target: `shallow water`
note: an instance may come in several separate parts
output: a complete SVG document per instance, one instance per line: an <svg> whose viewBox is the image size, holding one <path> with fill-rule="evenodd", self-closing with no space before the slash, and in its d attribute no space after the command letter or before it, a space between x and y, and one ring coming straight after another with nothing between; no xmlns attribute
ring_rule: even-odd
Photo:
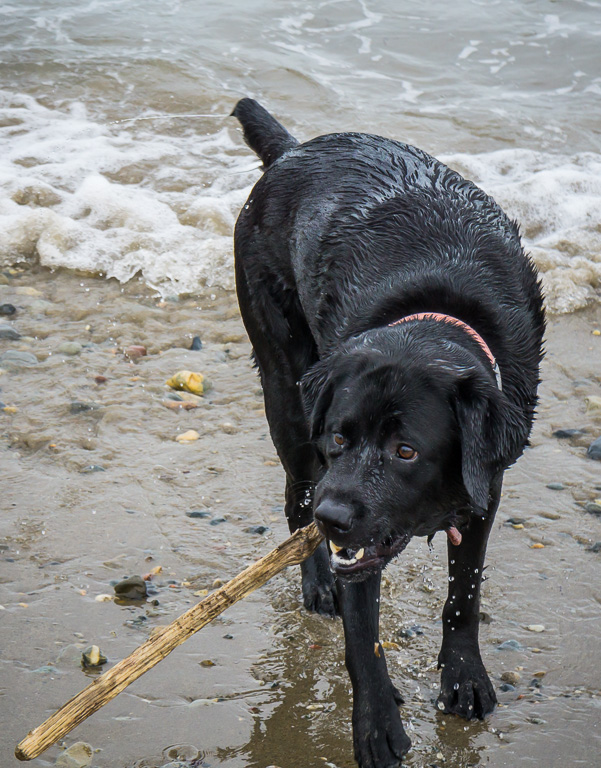
<svg viewBox="0 0 601 768"><path fill-rule="evenodd" d="M19 308L13 324L24 336L2 347L30 351L40 359L38 366L2 373L0 397L15 413L1 412L0 470L4 481L0 526L2 655L0 709L0 764L17 765L11 754L17 741L90 680L78 662L84 647L95 642L113 663L130 653L155 626L170 622L219 579L228 579L288 535L282 513L283 473L267 433L260 388L248 358L249 349L233 295L225 292L164 302L138 280L124 287L112 281L38 269L4 274L0 303L11 300ZM599 363L601 315L597 309L550 321L540 411L530 450L507 474L503 501L491 541L482 608L493 620L481 626L483 658L497 689L503 672L518 669L522 677L515 692L498 692L501 705L485 723L470 723L438 713L432 703L439 678L435 663L440 637L440 613L446 589L445 542L437 536L431 553L423 540L415 541L385 572L381 639L398 645L386 653L392 677L407 699L401 713L414 741L407 766L589 765L601 748L599 729L601 645L599 555L586 549L601 538L601 519L584 511L583 504L601 495L599 463L585 458L586 447L601 430L601 410L586 410L586 397L601 395ZM350 688L344 667L341 623L310 615L300 608L300 577L295 568L236 605L68 736L65 745L82 739L97 749L94 766L152 768L169 763L169 750L179 745L191 764L235 768L296 767L327 764L350 768ZM196 410L174 411L164 406L167 377L182 368L202 371L214 385ZM159 564L164 570L153 579L159 604L120 605L95 601L95 596L112 592L111 580L148 572ZM584 436L569 441L552 438L554 428L585 428ZM121 350L132 343L145 344L149 354L131 363ZM66 340L84 344L81 354L70 357L56 350ZM174 438L191 427L201 434L199 441L180 446ZM54 747L32 765L52 765L60 749ZM505 640L518 640L523 650L496 650ZM424 633L406 639L400 632L418 623ZM189 351L192 335L203 338L203 350ZM545 672L540 690L528 687L537 672ZM253 524L270 528L263 536L245 532ZM523 529L504 524L509 517L524 518ZM187 518L190 510L205 510L208 518ZM95 406L72 414L72 402ZM553 481L566 484L561 492L545 487ZM525 629L533 623L546 627L540 634ZM85 472L92 465L105 471Z"/></svg>
<svg viewBox="0 0 601 768"><path fill-rule="evenodd" d="M489 566L482 607L493 620L481 626L483 658L497 689L503 672L519 669L517 691L499 692L501 705L485 723L469 723L436 712L437 656L446 579L444 540L415 541L385 573L381 640L398 644L386 654L393 679L407 698L401 714L414 742L407 766L591 766L601 749L599 729L601 647L599 557L587 548L601 539L601 520L583 507L601 495L601 465L586 458L586 446L601 433L601 413L588 398L601 396L601 304L600 2L588 0L567 3L466 0L422 3L356 0L230 3L141 0L27 0L0 6L0 301L16 304L17 341L0 340L0 349L32 351L40 363L0 374L0 475L3 479L0 506L0 766L18 765L12 754L17 741L92 679L78 663L83 647L96 642L112 664L132 651L152 629L177 617L219 579L228 579L288 535L282 512L283 474L269 437L259 388L234 294L231 234L235 217L260 171L229 114L239 96L254 95L301 139L337 130L366 130L418 144L481 184L518 222L542 275L551 314L539 412L530 450L507 474L504 498L489 549ZM300 606L297 569L285 573L214 622L64 739L92 743L96 768L156 768L179 758L189 765L238 768L352 767L350 686L344 668L341 624L309 615ZM184 367L205 373L214 386L195 410L173 411L164 405L167 378ZM111 581L163 567L153 580L159 605L97 602L95 596L112 592ZM145 344L149 355L132 362L122 352L129 344ZM558 441L551 432L563 427L583 427L583 436ZM174 438L190 428L199 431L200 440L181 446ZM65 340L84 345L75 357L57 352ZM53 765L60 748L55 746L32 765ZM523 650L497 651L505 640L517 640ZM423 633L404 638L402 631L418 623ZM189 351L194 334L203 338L203 350ZM505 525L508 517L524 518L523 529ZM263 535L246 532L258 524L269 528ZM545 487L560 480L567 487L559 492ZM189 518L191 509L207 512L206 518Z"/></svg>

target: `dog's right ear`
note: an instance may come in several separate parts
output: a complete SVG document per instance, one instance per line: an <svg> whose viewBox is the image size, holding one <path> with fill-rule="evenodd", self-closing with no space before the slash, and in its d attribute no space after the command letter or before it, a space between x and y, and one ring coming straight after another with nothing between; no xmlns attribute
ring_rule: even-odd
<svg viewBox="0 0 601 768"><path fill-rule="evenodd" d="M305 374L300 382L300 391L306 418L309 428L311 441L316 440L323 432L325 416L332 399L334 388L334 383L330 366L323 361L319 361Z"/></svg>

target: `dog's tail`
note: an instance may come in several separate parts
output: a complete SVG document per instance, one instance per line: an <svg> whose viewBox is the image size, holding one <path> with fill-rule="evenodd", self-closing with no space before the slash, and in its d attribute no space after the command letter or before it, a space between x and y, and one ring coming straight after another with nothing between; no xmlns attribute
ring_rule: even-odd
<svg viewBox="0 0 601 768"><path fill-rule="evenodd" d="M256 101L249 98L244 98L238 102L231 115L236 117L242 125L245 141L258 155L262 161L265 169L290 149L297 146L299 142Z"/></svg>

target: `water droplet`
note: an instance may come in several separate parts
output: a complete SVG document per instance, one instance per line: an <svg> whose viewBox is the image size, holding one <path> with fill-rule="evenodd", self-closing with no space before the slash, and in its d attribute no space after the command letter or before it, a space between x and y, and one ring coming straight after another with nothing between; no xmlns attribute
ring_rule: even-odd
<svg viewBox="0 0 601 768"><path fill-rule="evenodd" d="M460 611L458 610L455 615L458 616L460 616Z"/></svg>
<svg viewBox="0 0 601 768"><path fill-rule="evenodd" d="M450 560L450 564L453 565L455 564L455 560Z"/></svg>
<svg viewBox="0 0 601 768"><path fill-rule="evenodd" d="M458 690L459 688L459 683L455 683L454 686L454 690Z"/></svg>
<svg viewBox="0 0 601 768"><path fill-rule="evenodd" d="M455 577L453 576L449 576L448 578L449 582L453 582L455 579Z"/></svg>

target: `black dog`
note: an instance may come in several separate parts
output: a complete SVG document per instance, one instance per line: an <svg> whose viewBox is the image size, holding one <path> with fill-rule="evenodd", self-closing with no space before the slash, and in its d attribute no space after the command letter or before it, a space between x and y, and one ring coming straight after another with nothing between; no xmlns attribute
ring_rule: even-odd
<svg viewBox="0 0 601 768"><path fill-rule="evenodd" d="M449 595L443 611L440 710L480 719L493 710L497 699L481 659L478 642L479 592L487 540L500 497L503 471L519 457L528 439L535 408L544 321L541 293L535 270L521 248L518 228L483 191L422 151L382 137L352 133L324 135L301 145L255 101L243 98L233 112L243 126L245 139L261 158L266 171L253 190L238 219L235 234L237 288L240 305L262 381L271 434L286 472L286 513L291 531L309 523L314 515L328 540L302 568L305 607L331 615L341 608L346 638L346 661L354 691L353 724L355 756L361 768L397 767L410 744L397 711L401 698L389 678L378 636L380 570L411 538L446 531L449 537Z"/></svg>

